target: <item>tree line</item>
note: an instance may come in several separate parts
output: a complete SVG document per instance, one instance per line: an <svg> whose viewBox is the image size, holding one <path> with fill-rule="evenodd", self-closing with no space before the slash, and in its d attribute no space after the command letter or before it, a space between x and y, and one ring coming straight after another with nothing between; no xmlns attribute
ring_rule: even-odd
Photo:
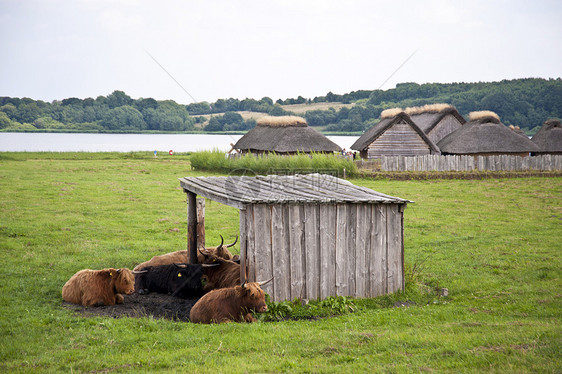
<svg viewBox="0 0 562 374"><path fill-rule="evenodd" d="M213 103L205 102L182 105L171 100L159 101L149 98L132 99L122 91L115 91L109 95L83 99L70 98L59 101L47 102L25 98L0 97L0 129L7 131L22 131L45 130L111 132L173 131L177 132L194 131L204 123L203 131L245 131L255 126L255 120L245 120L238 112L243 111L260 112L275 116L293 114L285 109L283 105L321 103L354 103L352 107L323 110L309 110L303 115L310 125L330 132L362 132L377 123L381 112L387 108L418 106L435 103L450 103L466 118L471 111L490 110L497 113L504 124L518 126L529 134L535 133L546 119L562 117L562 82L561 78L553 79L526 78L496 82L458 83L429 83L425 84L409 83L397 84L395 88L386 90L360 90L340 95L332 93L310 99L302 97L274 101L266 96L259 100L247 98L242 100L233 98L220 99Z"/></svg>

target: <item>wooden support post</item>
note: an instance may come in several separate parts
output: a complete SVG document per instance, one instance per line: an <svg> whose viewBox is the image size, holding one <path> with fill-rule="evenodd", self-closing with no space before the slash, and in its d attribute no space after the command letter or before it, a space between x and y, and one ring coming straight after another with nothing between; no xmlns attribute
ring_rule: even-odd
<svg viewBox="0 0 562 374"><path fill-rule="evenodd" d="M196 198L197 214L197 248L205 248L205 198Z"/></svg>
<svg viewBox="0 0 562 374"><path fill-rule="evenodd" d="M187 220L188 228L187 232L188 238L188 246L187 251L189 258L189 263L194 264L198 264L197 255L197 223L196 194L190 191L186 191L187 195Z"/></svg>

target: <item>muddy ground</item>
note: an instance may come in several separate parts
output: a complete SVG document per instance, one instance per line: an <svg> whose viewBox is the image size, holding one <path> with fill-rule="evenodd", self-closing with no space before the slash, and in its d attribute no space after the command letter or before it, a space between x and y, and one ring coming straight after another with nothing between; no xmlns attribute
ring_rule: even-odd
<svg viewBox="0 0 562 374"><path fill-rule="evenodd" d="M97 316L116 318L123 317L145 317L152 316L155 318L162 318L180 321L189 321L189 314L192 307L198 299L184 299L162 294L152 293L145 295L141 295L135 293L131 295L124 295L124 300L123 304L110 306L86 307L63 302L63 307L74 310L78 313L88 317Z"/></svg>

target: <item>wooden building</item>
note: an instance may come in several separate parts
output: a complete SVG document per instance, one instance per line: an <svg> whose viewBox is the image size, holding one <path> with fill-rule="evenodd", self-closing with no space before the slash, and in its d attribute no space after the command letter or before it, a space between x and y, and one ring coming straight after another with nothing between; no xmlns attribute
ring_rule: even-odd
<svg viewBox="0 0 562 374"><path fill-rule="evenodd" d="M436 144L443 138L459 128L467 122L460 114L455 107L449 104L432 104L419 107L414 107L406 108L405 111L410 117L414 123L420 127L434 144Z"/></svg>
<svg viewBox="0 0 562 374"><path fill-rule="evenodd" d="M437 144L443 154L483 156L490 155L512 155L527 156L532 152L538 151L538 147L529 139L516 133L503 124L501 122L499 117L496 113L488 111L481 111L477 112L471 112L469 116L470 121L457 130L445 137Z"/></svg>
<svg viewBox="0 0 562 374"><path fill-rule="evenodd" d="M560 121L555 119L548 119L543 125L539 131L533 136L531 140L538 146L539 150L532 154L562 154L562 125Z"/></svg>
<svg viewBox="0 0 562 374"><path fill-rule="evenodd" d="M188 197L188 221L192 227L187 229L189 233L195 233L195 209L189 209L189 205L194 205L197 195L240 209L240 240L241 278L249 281L275 279L263 288L275 301L290 300L295 298L320 299L338 295L360 297L371 297L404 290L403 212L409 200L386 195L332 176L320 174L287 176L270 176L186 177L179 180ZM197 240L191 235L188 240L192 252Z"/></svg>
<svg viewBox="0 0 562 374"><path fill-rule="evenodd" d="M414 156L440 153L439 149L430 139L420 127L413 122L409 115L400 110L396 112L392 110L386 110L381 115L381 121L365 132L350 148L359 151L362 159L371 159L383 156L393 156L397 155L406 156Z"/></svg>
<svg viewBox="0 0 562 374"><path fill-rule="evenodd" d="M249 131L233 145L233 149L239 150L242 153L249 153L260 154L270 152L281 154L312 153L310 152L327 153L340 152L341 148L336 144L309 126L304 118L295 116L289 116L273 117L269 116L258 119L257 126Z"/></svg>

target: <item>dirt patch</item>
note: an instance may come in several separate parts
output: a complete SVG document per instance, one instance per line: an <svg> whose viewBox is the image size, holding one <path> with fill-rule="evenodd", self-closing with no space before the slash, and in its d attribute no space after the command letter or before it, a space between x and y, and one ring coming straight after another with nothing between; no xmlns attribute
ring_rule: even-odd
<svg viewBox="0 0 562 374"><path fill-rule="evenodd" d="M152 293L145 295L140 295L136 293L130 295L124 295L125 300L123 304L110 306L90 307L85 307L64 302L62 307L73 310L82 315L87 317L98 316L115 318L126 317L133 317L135 318L151 316L155 318L163 318L178 321L183 321L188 322L191 309L198 299L184 299L162 294Z"/></svg>

